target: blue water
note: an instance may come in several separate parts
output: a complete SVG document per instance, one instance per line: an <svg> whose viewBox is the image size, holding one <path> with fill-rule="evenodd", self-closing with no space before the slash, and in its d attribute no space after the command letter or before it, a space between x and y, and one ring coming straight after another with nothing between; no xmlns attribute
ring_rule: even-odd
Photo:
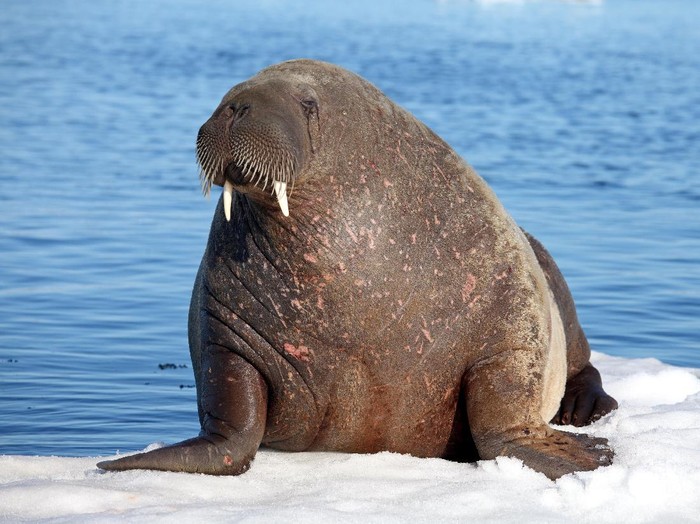
<svg viewBox="0 0 700 524"><path fill-rule="evenodd" d="M578 304L579 316L595 349L612 355L656 358L675 365L700 367L700 30L700 1L608 0L598 4L554 1L503 3L409 1L200 2L192 0L99 2L27 0L3 3L0 15L0 447L1 454L97 455L138 448L160 439L170 443L198 432L195 395L186 339L186 316L191 286L205 244L215 201L201 198L194 156L195 134L228 88L269 64L298 56L337 62L365 76L435 129L487 179L516 219L550 248L567 278Z"/></svg>

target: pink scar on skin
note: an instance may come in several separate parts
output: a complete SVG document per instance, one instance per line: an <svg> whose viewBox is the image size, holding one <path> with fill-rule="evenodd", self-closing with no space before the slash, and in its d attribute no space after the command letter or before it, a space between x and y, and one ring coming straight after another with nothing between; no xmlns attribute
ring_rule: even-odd
<svg viewBox="0 0 700 524"><path fill-rule="evenodd" d="M509 269L504 270L501 274L495 275L494 279L498 281L499 281L507 277L512 270L510 269L512 268L507 268Z"/></svg>
<svg viewBox="0 0 700 524"><path fill-rule="evenodd" d="M351 230L348 224L346 222L345 229L346 231L351 238L355 243L358 243L358 238L355 233Z"/></svg>
<svg viewBox="0 0 700 524"><path fill-rule="evenodd" d="M290 343L284 343L283 347L285 352L295 358L304 362L308 362L310 359L310 349L303 345L297 347Z"/></svg>
<svg viewBox="0 0 700 524"><path fill-rule="evenodd" d="M476 285L476 277L471 274L467 274L467 281L462 288L461 293L463 302L467 302L471 294L474 290Z"/></svg>

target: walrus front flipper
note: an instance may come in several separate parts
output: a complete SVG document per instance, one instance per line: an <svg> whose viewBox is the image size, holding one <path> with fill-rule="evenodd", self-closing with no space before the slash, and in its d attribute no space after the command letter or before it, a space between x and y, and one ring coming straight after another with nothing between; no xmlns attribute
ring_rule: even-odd
<svg viewBox="0 0 700 524"><path fill-rule="evenodd" d="M219 436L193 438L176 444L151 451L108 461L98 462L97 467L109 471L121 471L133 469L138 469L200 473L216 475L237 475L246 471L249 467L256 450L244 452L236 447L233 443Z"/></svg>
<svg viewBox="0 0 700 524"><path fill-rule="evenodd" d="M262 440L265 428L267 412L267 385L255 368L236 355L224 349L207 352L209 358L203 362L201 374L203 393L199 399L202 416L202 429L200 436L156 450L98 463L99 468L110 471L137 469L201 473L216 475L239 475L248 469Z"/></svg>
<svg viewBox="0 0 700 524"><path fill-rule="evenodd" d="M571 424L578 427L587 425L616 409L618 405L617 401L603 390L601 377L597 369L589 363L576 375L572 377L567 381L564 395L561 402L560 409L550 423L564 425Z"/></svg>

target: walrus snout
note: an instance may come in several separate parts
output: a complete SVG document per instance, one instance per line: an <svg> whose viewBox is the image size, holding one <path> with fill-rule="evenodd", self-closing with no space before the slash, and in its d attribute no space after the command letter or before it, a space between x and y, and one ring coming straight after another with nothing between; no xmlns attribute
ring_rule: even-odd
<svg viewBox="0 0 700 524"><path fill-rule="evenodd" d="M289 216L287 185L294 182L299 168L303 163L304 149L304 136L298 115L283 104L270 103L269 97L249 96L223 102L199 130L196 144L197 160L201 168L200 175L204 193L208 195L212 185L224 186L224 210L226 219L230 221L233 189L250 192L251 188L269 192L274 196L284 216Z"/></svg>

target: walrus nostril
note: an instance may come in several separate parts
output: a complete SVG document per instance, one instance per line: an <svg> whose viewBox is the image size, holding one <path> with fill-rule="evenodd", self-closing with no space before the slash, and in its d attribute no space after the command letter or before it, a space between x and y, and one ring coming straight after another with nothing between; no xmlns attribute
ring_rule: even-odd
<svg viewBox="0 0 700 524"><path fill-rule="evenodd" d="M250 109L250 104L230 103L223 108L223 111L226 118L231 119L235 121L239 120L246 116Z"/></svg>
<svg viewBox="0 0 700 524"><path fill-rule="evenodd" d="M226 109L227 117L232 119L233 122L236 122L244 118L248 113L250 109L250 104L232 104L234 103L228 105Z"/></svg>

